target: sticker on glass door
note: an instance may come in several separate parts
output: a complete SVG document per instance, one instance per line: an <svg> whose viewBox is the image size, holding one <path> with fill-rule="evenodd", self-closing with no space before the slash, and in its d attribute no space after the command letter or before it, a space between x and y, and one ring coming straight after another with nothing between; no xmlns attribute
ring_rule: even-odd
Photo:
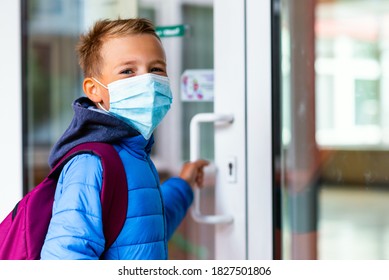
<svg viewBox="0 0 389 280"><path fill-rule="evenodd" d="M214 93L214 73L213 69L191 69L189 70L185 70L181 77L181 100L188 102L209 101L213 101Z"/></svg>

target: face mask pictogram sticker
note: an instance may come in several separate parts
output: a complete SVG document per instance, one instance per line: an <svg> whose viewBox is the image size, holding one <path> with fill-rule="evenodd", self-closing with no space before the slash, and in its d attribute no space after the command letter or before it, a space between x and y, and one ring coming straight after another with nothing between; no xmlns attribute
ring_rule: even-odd
<svg viewBox="0 0 389 280"><path fill-rule="evenodd" d="M190 70L185 70L181 77L181 100L187 102L203 102L201 101L209 102L213 102L214 96L214 73L213 69L188 69Z"/></svg>

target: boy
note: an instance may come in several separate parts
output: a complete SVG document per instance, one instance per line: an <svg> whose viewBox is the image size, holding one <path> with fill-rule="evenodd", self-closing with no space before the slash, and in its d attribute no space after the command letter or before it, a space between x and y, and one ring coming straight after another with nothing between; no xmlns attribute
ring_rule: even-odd
<svg viewBox="0 0 389 280"><path fill-rule="evenodd" d="M203 178L203 167L208 163L203 160L185 164L179 176L168 180L160 186L157 172L150 158L150 151L154 141L152 133L170 108L172 97L167 76L165 52L151 22L144 19L99 20L88 33L81 37L78 49L80 65L84 72L83 90L87 97L78 98L73 104L75 114L69 127L52 149L48 162L52 167L69 149L78 144L91 141L112 143L119 153L125 168L129 192L127 217L123 228L114 244L102 255L105 242L102 229L100 196L102 167L98 157L88 154L78 155L68 162L61 173L56 191L53 212L48 231L41 253L41 259L123 259L168 259L167 242L185 215L193 199L191 187L195 184L201 186Z"/></svg>

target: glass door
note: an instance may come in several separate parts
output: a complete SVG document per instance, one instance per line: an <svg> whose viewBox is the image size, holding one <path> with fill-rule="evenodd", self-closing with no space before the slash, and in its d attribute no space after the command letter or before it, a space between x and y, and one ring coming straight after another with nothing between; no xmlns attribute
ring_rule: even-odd
<svg viewBox="0 0 389 280"><path fill-rule="evenodd" d="M282 122L282 131L279 143L280 163L278 170L281 188L280 196L282 219L282 259L388 259L388 236L389 220L387 215L389 198L388 161L388 72L389 6L387 1L346 0L318 1L283 1L281 3L281 21L279 34L281 39L281 66L280 114Z"/></svg>

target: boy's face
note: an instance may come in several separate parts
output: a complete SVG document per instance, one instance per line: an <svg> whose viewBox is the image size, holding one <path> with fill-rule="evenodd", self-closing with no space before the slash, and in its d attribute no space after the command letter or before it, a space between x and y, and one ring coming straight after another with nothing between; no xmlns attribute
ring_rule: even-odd
<svg viewBox="0 0 389 280"><path fill-rule="evenodd" d="M166 63L166 57L161 42L155 36L148 34L139 34L122 37L110 38L106 40L102 47L101 54L103 61L101 69L101 77L96 77L102 84L106 85L117 80L131 77L148 73L152 73L163 76L167 76ZM109 95L108 90L98 84L88 77L84 81L84 92L86 80L93 84L90 89L95 92L92 99L87 91L86 93L95 103L100 103L105 109L109 110Z"/></svg>

